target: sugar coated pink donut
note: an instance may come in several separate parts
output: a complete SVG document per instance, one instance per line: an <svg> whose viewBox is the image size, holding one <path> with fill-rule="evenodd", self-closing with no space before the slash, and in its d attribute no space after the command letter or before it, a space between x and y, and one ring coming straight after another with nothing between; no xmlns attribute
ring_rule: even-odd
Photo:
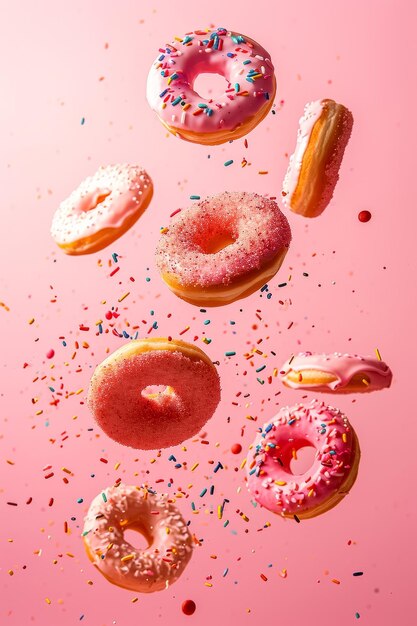
<svg viewBox="0 0 417 626"><path fill-rule="evenodd" d="M163 231L156 251L156 262L165 282L176 295L198 306L218 305L228 303L251 293L267 282L279 269L290 244L291 234L288 222L274 201L253 193L237 192L225 192L199 202L176 215L168 228Z"/></svg>
<svg viewBox="0 0 417 626"><path fill-rule="evenodd" d="M369 392L390 387L392 380L392 373L388 365L380 359L355 355L338 353L326 354L315 354L311 352L305 352L292 356L281 368L279 374L282 381L286 386L295 389L304 389L322 392L335 393Z"/></svg>
<svg viewBox="0 0 417 626"><path fill-rule="evenodd" d="M159 48L158 55L149 73L147 84L147 97L149 104L169 131L181 138L192 142L213 145L239 138L251 131L267 114L272 106L276 91L274 68L267 51L255 41L246 36L222 28L192 31ZM202 73L220 74L226 81L224 93L217 99L205 99L193 89L195 79Z"/></svg>
<svg viewBox="0 0 417 626"><path fill-rule="evenodd" d="M115 487L109 487L95 497L90 506L84 522L83 541L88 557L107 580L116 585L136 592L147 593L166 589L180 577L191 557L192 551L192 540L186 524L178 509L166 497L157 495L144 488L120 484ZM144 536L148 543L147 549L136 549L124 537L124 533L127 529L136 530Z"/></svg>
<svg viewBox="0 0 417 626"><path fill-rule="evenodd" d="M270 511L284 517L309 518L325 512L336 505L348 493L356 480L360 457L360 449L356 435L346 416L340 411L314 399L308 407L301 404L291 407L283 407L272 420L263 426L248 455L248 488L255 500ZM295 475L291 472L290 463L299 449L309 446L316 448L315 458L312 465L304 474Z"/></svg>
<svg viewBox="0 0 417 626"><path fill-rule="evenodd" d="M176 445L197 434L214 412L220 400L220 382L216 369L205 353L195 346L181 341L162 338L151 338L131 341L117 350L97 366L92 378L88 395L88 404L98 424L109 437L124 445L140 449L158 449ZM164 387L154 394L152 387Z"/></svg>
<svg viewBox="0 0 417 626"><path fill-rule="evenodd" d="M75 191L60 205L53 218L51 230L52 237L60 248L70 255L88 254L101 250L117 239L133 225L148 206L153 194L153 184L146 171L136 165L125 164L102 167L92 176L85 179Z"/></svg>

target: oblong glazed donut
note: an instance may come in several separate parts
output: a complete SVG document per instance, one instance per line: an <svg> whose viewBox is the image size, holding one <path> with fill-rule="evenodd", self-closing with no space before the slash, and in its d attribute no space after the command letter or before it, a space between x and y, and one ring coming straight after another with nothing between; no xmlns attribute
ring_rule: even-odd
<svg viewBox="0 0 417 626"><path fill-rule="evenodd" d="M293 356L284 363L279 373L280 378L284 385L291 388L341 394L346 393L369 392L390 387L392 380L392 373L388 365L381 360L370 357L356 355L336 353L330 354L316 354L309 352L305 352Z"/></svg>
<svg viewBox="0 0 417 626"><path fill-rule="evenodd" d="M176 215L169 226L162 234L156 250L156 263L164 281L175 294L190 303L199 306L216 306L226 304L251 294L274 276L279 269L288 250L291 239L291 231L287 220L274 201L253 193L239 192L225 192L201 201Z"/></svg>
<svg viewBox="0 0 417 626"><path fill-rule="evenodd" d="M147 489L119 484L118 486L107 488L93 499L84 522L83 541L88 557L104 577L110 582L123 588L142 593L148 593L162 590L173 584L181 575L189 561L192 553L192 539L185 521L176 507L165 497L150 493ZM124 532L129 529L139 531L148 542L148 547L140 550L132 546L124 537Z"/></svg>
<svg viewBox="0 0 417 626"><path fill-rule="evenodd" d="M182 341L163 338L148 338L131 341L118 349L97 366L91 380L88 395L88 405L97 423L109 437L121 444L137 449L158 449L177 445L196 434L212 416L220 400L220 381L215 367L206 354L196 346ZM163 388L154 392L153 387Z"/></svg>
<svg viewBox="0 0 417 626"><path fill-rule="evenodd" d="M191 142L209 145L216 145L244 136L260 123L272 107L276 91L274 68L267 51L255 41L246 36L222 28L193 31L161 47L156 59L149 72L147 83L147 98L149 104L165 127L176 136ZM204 99L192 88L198 75L205 73L221 74L226 80L225 90L219 99Z"/></svg>
<svg viewBox="0 0 417 626"><path fill-rule="evenodd" d="M294 212L305 217L317 217L322 213L332 198L336 184L339 178L339 170L345 149L350 137L353 125L353 117L350 111L344 106L329 99L324 99L309 103L305 106L304 115L300 120L296 148L289 161L288 169L283 184L282 194L284 204Z"/></svg>
<svg viewBox="0 0 417 626"><path fill-rule="evenodd" d="M94 175L87 178L60 205L53 218L51 229L52 237L60 248L69 255L78 255L94 253L108 246L126 232L138 219L150 203L153 193L153 184L145 170L136 165L123 164L101 167Z"/></svg>
<svg viewBox="0 0 417 626"><path fill-rule="evenodd" d="M272 512L287 518L307 519L324 513L338 504L349 492L357 478L360 456L360 451L358 439L346 416L339 410L315 400L307 406L301 404L282 408L275 417L261 428L259 434L249 452L247 461L248 487L251 494L258 503ZM290 462L299 449L310 445L316 449L315 457L311 467L301 475L291 473Z"/></svg>

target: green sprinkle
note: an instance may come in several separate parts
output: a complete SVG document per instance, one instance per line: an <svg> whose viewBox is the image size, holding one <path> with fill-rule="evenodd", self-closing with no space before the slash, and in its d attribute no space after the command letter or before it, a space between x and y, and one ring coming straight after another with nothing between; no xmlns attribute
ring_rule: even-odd
<svg viewBox="0 0 417 626"><path fill-rule="evenodd" d="M234 351L227 351L229 352L225 352L225 356L229 357L232 356L236 355L236 352Z"/></svg>
<svg viewBox="0 0 417 626"><path fill-rule="evenodd" d="M82 126L83 125L85 124L85 119L86 118L82 117L80 122Z"/></svg>
<svg viewBox="0 0 417 626"><path fill-rule="evenodd" d="M107 498L105 493L103 491L102 496L103 500L106 504L107 501Z"/></svg>
<svg viewBox="0 0 417 626"><path fill-rule="evenodd" d="M191 195L190 198L190 200L198 200L202 197L198 195Z"/></svg>
<svg viewBox="0 0 417 626"><path fill-rule="evenodd" d="M229 160L225 162L224 165L225 167L226 165L226 167L231 165L231 163L232 165L234 161L233 160Z"/></svg>

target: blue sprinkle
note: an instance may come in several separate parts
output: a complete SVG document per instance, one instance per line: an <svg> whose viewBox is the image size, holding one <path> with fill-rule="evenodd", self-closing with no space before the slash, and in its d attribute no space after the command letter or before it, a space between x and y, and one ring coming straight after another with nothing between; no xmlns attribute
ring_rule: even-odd
<svg viewBox="0 0 417 626"><path fill-rule="evenodd" d="M176 462L176 459L174 455L172 454L171 454L168 459L169 461L173 461Z"/></svg>
<svg viewBox="0 0 417 626"><path fill-rule="evenodd" d="M191 502L191 507L194 512L196 509L195 503L193 502Z"/></svg>
<svg viewBox="0 0 417 626"><path fill-rule="evenodd" d="M293 418L292 419L288 421L288 425L292 425L296 420L297 419Z"/></svg>
<svg viewBox="0 0 417 626"><path fill-rule="evenodd" d="M211 320L204 320L203 324L205 325L209 325L211 322Z"/></svg>
<svg viewBox="0 0 417 626"><path fill-rule="evenodd" d="M168 91L168 89L166 89L161 93L160 93L159 97L162 98L165 96Z"/></svg>
<svg viewBox="0 0 417 626"><path fill-rule="evenodd" d="M227 52L227 56L230 58L234 58L236 55L232 53L229 52L228 54Z"/></svg>
<svg viewBox="0 0 417 626"><path fill-rule="evenodd" d="M65 348L67 345L66 341L62 341L62 344Z"/></svg>
<svg viewBox="0 0 417 626"><path fill-rule="evenodd" d="M258 373L265 369L266 367L266 365L265 364L261 366L255 370L256 372L257 373Z"/></svg>
<svg viewBox="0 0 417 626"><path fill-rule="evenodd" d="M85 119L86 118L82 117L80 122L82 126L83 125L85 124Z"/></svg>
<svg viewBox="0 0 417 626"><path fill-rule="evenodd" d="M213 473L218 473L216 472L220 469L223 469L223 466L219 460L216 466L213 471L215 472Z"/></svg>
<svg viewBox="0 0 417 626"><path fill-rule="evenodd" d="M116 253L112 253L112 257L114 262L117 263L118 261L118 254Z"/></svg>
<svg viewBox="0 0 417 626"><path fill-rule="evenodd" d="M248 60L243 61L243 65L251 64L251 60L247 59Z"/></svg>
<svg viewBox="0 0 417 626"><path fill-rule="evenodd" d="M49 387L49 388L51 392L55 392L55 389L53 387Z"/></svg>
<svg viewBox="0 0 417 626"><path fill-rule="evenodd" d="M229 568L226 568L224 571L222 576L225 577L226 577L229 571Z"/></svg>
<svg viewBox="0 0 417 626"><path fill-rule="evenodd" d="M182 464L180 463L177 464L173 467L177 468L177 469L182 467Z"/></svg>
<svg viewBox="0 0 417 626"><path fill-rule="evenodd" d="M172 101L172 106L176 106L180 101L181 103L181 96L179 96Z"/></svg>
<svg viewBox="0 0 417 626"><path fill-rule="evenodd" d="M265 433L271 432L270 431L273 427L273 425L272 424L268 424L265 428Z"/></svg>

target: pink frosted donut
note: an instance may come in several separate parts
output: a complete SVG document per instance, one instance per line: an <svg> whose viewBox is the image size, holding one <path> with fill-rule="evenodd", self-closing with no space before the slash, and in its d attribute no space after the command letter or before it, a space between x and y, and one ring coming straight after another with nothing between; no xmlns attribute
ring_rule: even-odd
<svg viewBox="0 0 417 626"><path fill-rule="evenodd" d="M201 144L215 145L244 136L263 120L272 106L276 91L274 68L267 51L252 39L223 28L191 32L159 48L159 53L149 73L147 84L147 97L149 104L169 131L182 139ZM197 75L205 73L219 74L227 80L224 94L216 100L202 98L193 88Z"/></svg>
<svg viewBox="0 0 417 626"><path fill-rule="evenodd" d="M249 491L258 503L272 512L288 518L310 518L326 512L340 502L350 490L356 480L360 457L359 443L356 435L346 416L340 411L314 399L309 406L298 405L282 408L270 422L264 425L250 450L247 462ZM297 450L309 446L314 447L316 451L313 464L304 474L296 475L291 472L290 463L296 456Z"/></svg>
<svg viewBox="0 0 417 626"><path fill-rule="evenodd" d="M305 352L293 356L283 365L279 374L282 381L287 387L333 393L368 392L390 387L392 379L392 373L388 365L381 360L370 357L338 353L328 354L314 354L310 352Z"/></svg>
<svg viewBox="0 0 417 626"><path fill-rule="evenodd" d="M195 346L182 341L162 338L149 338L129 342L117 350L97 366L91 381L88 396L88 404L98 424L109 437L121 444L140 449L158 449L177 445L196 434L212 416L220 400L220 386L219 377L213 364L204 352ZM155 392L152 387L164 387Z"/></svg>
<svg viewBox="0 0 417 626"><path fill-rule="evenodd" d="M176 295L193 304L200 306L214 306L228 303L252 293L275 275L282 263L290 244L291 234L288 222L274 201L253 193L237 192L225 192L199 202L175 216L169 227L163 231L156 251L156 263L165 282Z"/></svg>
<svg viewBox="0 0 417 626"><path fill-rule="evenodd" d="M116 487L109 487L95 497L90 506L84 522L83 541L88 557L106 579L118 586L140 593L149 593L166 589L180 577L191 557L192 551L192 540L185 521L178 510L167 498L150 492L146 489L121 484ZM128 529L135 530L144 536L148 543L148 548L139 550L133 547L124 537L124 532Z"/></svg>
<svg viewBox="0 0 417 626"><path fill-rule="evenodd" d="M106 247L127 231L137 220L147 207L153 195L153 184L147 173L140 166L126 164L102 167L92 176L85 179L58 208L53 218L51 230L52 237L60 248L69 255L77 255L93 253Z"/></svg>

